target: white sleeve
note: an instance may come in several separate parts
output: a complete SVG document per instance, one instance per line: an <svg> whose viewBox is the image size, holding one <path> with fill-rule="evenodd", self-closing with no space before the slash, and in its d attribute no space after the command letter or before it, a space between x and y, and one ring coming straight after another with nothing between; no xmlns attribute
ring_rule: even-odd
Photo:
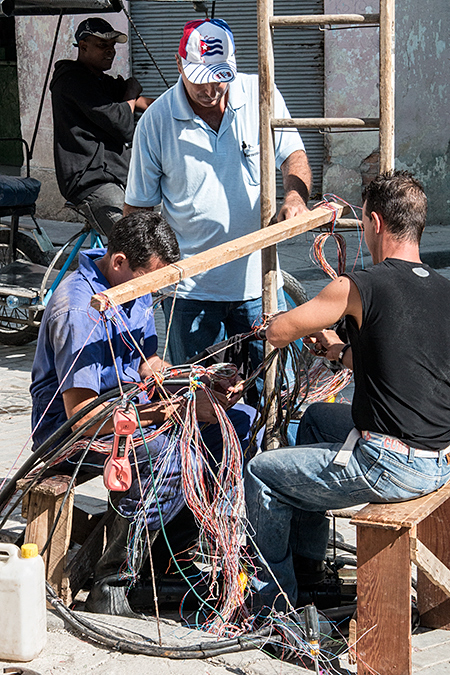
<svg viewBox="0 0 450 675"><path fill-rule="evenodd" d="M297 150L305 150L303 142L299 133L296 128L286 128L282 130L275 131L275 147L276 165L279 170L281 165L287 157ZM290 118L291 116L285 102L283 96L275 86L275 118Z"/></svg>

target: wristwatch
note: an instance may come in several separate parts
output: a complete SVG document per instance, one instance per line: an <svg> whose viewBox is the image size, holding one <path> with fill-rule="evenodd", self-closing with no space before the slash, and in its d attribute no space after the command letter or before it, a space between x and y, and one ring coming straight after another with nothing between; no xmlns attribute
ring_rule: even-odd
<svg viewBox="0 0 450 675"><path fill-rule="evenodd" d="M345 344L340 352L337 360L340 365L343 366L343 358L346 352L351 346L351 345L352 344L348 343L346 344Z"/></svg>

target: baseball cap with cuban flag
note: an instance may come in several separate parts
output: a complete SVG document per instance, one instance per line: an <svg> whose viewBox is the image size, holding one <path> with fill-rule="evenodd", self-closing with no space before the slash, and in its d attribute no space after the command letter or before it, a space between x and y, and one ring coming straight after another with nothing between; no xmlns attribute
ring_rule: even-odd
<svg viewBox="0 0 450 675"><path fill-rule="evenodd" d="M182 63L183 71L189 81L195 84L203 84L213 82L230 82L235 79L236 73L235 48L233 35L227 23L220 19L208 19L188 22L184 28L183 36L180 42L179 53Z"/></svg>

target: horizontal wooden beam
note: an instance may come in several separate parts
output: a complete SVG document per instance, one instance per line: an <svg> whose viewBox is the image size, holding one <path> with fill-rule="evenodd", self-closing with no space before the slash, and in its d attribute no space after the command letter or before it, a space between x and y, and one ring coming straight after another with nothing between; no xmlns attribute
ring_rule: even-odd
<svg viewBox="0 0 450 675"><path fill-rule="evenodd" d="M331 128L366 128L375 129L379 128L379 118L273 118L271 121L271 126L273 129L280 128Z"/></svg>
<svg viewBox="0 0 450 675"><path fill-rule="evenodd" d="M284 28L298 27L306 25L361 24L378 24L380 19L380 14L336 14L318 15L300 15L284 16L280 15L271 17L269 21L271 27Z"/></svg>
<svg viewBox="0 0 450 675"><path fill-rule="evenodd" d="M180 261L175 265L170 265L107 290L103 293L92 296L91 306L99 311L104 311L110 304L121 304L176 283L182 279L189 278L237 259L264 248L274 245L279 242L288 239L332 221L334 217L338 218L349 210L343 205L331 202L327 207L320 207L290 219L272 225Z"/></svg>

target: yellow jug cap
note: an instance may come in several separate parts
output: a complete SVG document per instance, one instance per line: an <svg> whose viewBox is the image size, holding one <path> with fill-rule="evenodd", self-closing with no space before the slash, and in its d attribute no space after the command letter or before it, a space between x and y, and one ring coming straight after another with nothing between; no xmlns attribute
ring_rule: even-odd
<svg viewBox="0 0 450 675"><path fill-rule="evenodd" d="M38 548L37 544L33 543L26 543L28 544L23 544L21 547L21 557L24 558L32 558L38 556Z"/></svg>

